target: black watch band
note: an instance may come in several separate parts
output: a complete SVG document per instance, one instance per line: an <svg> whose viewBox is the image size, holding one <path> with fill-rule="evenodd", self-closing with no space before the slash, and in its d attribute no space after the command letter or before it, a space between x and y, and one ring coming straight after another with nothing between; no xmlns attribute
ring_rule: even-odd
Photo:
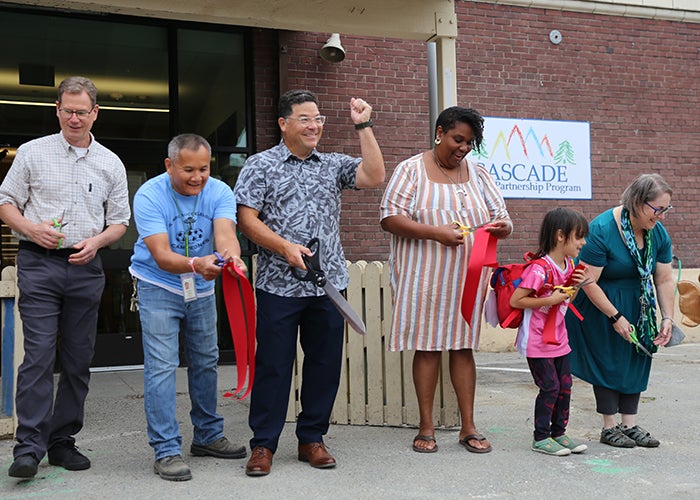
<svg viewBox="0 0 700 500"><path fill-rule="evenodd" d="M362 123L355 124L354 127L356 130L360 130L366 128L371 127L373 126L373 122L371 119L367 121Z"/></svg>
<svg viewBox="0 0 700 500"><path fill-rule="evenodd" d="M615 315L609 317L610 322L613 324L617 322L622 316L622 313L618 311Z"/></svg>

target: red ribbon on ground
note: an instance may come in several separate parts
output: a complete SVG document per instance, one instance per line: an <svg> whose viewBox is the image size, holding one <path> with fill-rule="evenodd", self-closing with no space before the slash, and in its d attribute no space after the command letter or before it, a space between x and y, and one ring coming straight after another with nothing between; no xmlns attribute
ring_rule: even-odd
<svg viewBox="0 0 700 500"><path fill-rule="evenodd" d="M467 269L462 298L461 309L462 315L465 320L470 326L482 271L483 267L497 267L497 238L487 231L482 227L475 231Z"/></svg>
<svg viewBox="0 0 700 500"><path fill-rule="evenodd" d="M236 397L242 400L249 395L253 385L255 369L255 354L256 340L255 331L256 325L254 292L250 283L242 271L230 261L225 264L222 273L222 285L225 303L235 352L237 369L237 388L232 392L225 392L224 397ZM241 394L247 377L248 385L245 394ZM237 276L230 275L229 269L233 270Z"/></svg>

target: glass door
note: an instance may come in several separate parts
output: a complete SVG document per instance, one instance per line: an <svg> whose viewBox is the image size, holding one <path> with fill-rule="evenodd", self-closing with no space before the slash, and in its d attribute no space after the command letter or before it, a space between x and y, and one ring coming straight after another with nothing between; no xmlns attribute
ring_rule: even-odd
<svg viewBox="0 0 700 500"><path fill-rule="evenodd" d="M251 120L248 104L250 100L246 70L247 34L234 27L218 27L112 16L102 17L39 13L29 10L0 8L5 27L0 43L0 152L8 150L0 164L0 180L4 177L16 147L29 140L59 131L54 105L58 83L68 76L79 75L90 77L98 88L99 114L92 131L96 139L117 154L126 166L131 200L139 186L148 179L163 172L168 142L172 136L185 132L199 133L210 141L213 148L212 173L232 186L249 150L246 129ZM139 365L143 361L138 313L129 311L132 284L128 269L137 233L132 221L125 236L102 253L106 278L106 285L100 309L94 366ZM222 360L234 360L224 307L219 307L219 335ZM16 244L7 230L3 229L2 249L3 265L12 265Z"/></svg>

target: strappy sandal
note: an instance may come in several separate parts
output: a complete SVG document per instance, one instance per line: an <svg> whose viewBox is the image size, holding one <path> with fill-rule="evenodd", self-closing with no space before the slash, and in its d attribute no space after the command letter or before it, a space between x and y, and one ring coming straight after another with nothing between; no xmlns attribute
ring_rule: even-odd
<svg viewBox="0 0 700 500"><path fill-rule="evenodd" d="M621 428L621 430L624 434L635 442L637 446L646 447L651 447L649 448L657 447L661 444L659 441L651 436L649 432L640 427L636 425L630 428Z"/></svg>
<svg viewBox="0 0 700 500"><path fill-rule="evenodd" d="M616 426L608 429L604 429L601 431L600 442L614 447L631 448L636 446L635 440L634 440L629 437L621 430L619 426Z"/></svg>

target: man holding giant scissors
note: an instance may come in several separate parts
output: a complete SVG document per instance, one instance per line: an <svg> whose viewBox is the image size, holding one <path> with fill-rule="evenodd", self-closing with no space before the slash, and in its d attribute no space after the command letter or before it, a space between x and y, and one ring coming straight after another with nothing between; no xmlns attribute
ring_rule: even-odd
<svg viewBox="0 0 700 500"><path fill-rule="evenodd" d="M250 157L246 162L235 187L239 227L247 237L260 247L256 283L257 311L257 340L256 369L251 401L249 423L254 435L250 442L252 453L245 470L248 476L263 476L269 474L272 461L284 425L299 329L304 358L301 398L302 411L297 420L298 458L317 468L332 468L337 464L323 443L339 383L345 321L324 290L311 281L300 281L290 271L290 267L305 270L303 256L311 257L314 253L304 245L315 237L320 240L320 263L329 282L338 290L346 290L349 280L339 230L341 190L376 187L385 180L385 171L382 153L372 131L371 106L361 99L350 99L350 115L359 137L362 159L336 153L320 153L316 148L321 137L326 116L320 115L316 96L307 90L288 91L280 97L278 119L282 140L277 146Z"/></svg>

